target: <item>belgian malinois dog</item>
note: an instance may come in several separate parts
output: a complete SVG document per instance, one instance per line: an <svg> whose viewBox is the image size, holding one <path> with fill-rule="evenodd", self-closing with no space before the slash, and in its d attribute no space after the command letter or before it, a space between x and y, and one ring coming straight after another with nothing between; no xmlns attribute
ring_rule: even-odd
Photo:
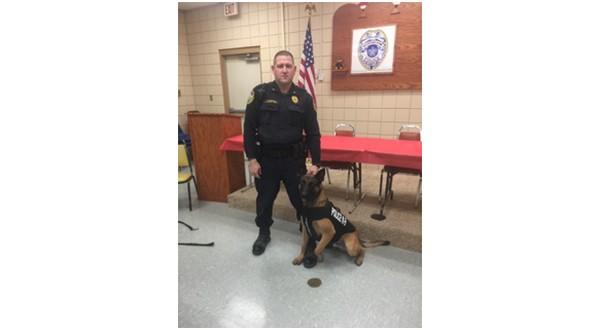
<svg viewBox="0 0 600 330"><path fill-rule="evenodd" d="M354 263L359 266L362 265L365 253L364 248L390 244L390 241L365 241L360 239L357 230L343 214L330 202L326 196L322 186L322 182L325 174L325 169L321 168L315 176L305 175L302 179L300 185L300 192L303 203L302 217L302 242L300 254L293 261L294 266L302 263L307 252L307 247L309 240L313 240L318 241L314 253L317 257L319 261L323 261L322 254L325 248L332 245L341 239L345 246L348 255L355 257Z"/></svg>

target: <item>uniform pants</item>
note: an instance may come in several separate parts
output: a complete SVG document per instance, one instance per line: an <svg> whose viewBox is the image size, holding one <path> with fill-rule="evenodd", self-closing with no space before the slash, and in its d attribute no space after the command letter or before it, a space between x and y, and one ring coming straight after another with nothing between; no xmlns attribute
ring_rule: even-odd
<svg viewBox="0 0 600 330"><path fill-rule="evenodd" d="M283 181L285 187L290 200L298 215L302 207L302 202L299 190L299 185L301 178L306 172L305 158L296 159L291 157L283 158L274 158L264 157L259 162L261 168L262 174L260 179L255 179L255 186L258 192L256 200L256 210L257 214L255 222L260 229L264 234L273 223L272 214L274 201L276 198L280 188L280 182Z"/></svg>

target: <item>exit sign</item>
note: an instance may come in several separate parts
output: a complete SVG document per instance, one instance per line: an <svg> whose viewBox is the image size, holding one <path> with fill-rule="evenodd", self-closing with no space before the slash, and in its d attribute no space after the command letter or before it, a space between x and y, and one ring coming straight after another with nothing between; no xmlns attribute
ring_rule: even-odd
<svg viewBox="0 0 600 330"><path fill-rule="evenodd" d="M227 16L235 16L239 14L238 9L238 4L234 2L235 3L225 3L224 6L224 15Z"/></svg>

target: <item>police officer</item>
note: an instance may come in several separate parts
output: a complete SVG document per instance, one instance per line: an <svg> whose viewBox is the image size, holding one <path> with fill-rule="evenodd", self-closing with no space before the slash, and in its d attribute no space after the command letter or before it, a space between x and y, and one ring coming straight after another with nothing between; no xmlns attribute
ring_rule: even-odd
<svg viewBox="0 0 600 330"><path fill-rule="evenodd" d="M312 98L305 90L297 86L292 82L296 69L293 56L290 52L283 50L275 54L272 69L275 81L256 86L251 93L246 108L244 126L244 148L249 161L249 171L254 178L257 191L255 224L259 227L259 234L252 248L253 255L261 255L270 241L270 227L273 222L272 216L273 204L280 187L280 181L283 181L290 200L299 215L302 205L298 186L302 175L307 172L305 161L307 150L311 153L312 165L308 170L309 175L316 175L320 161L320 133ZM312 263L311 257L308 262Z"/></svg>

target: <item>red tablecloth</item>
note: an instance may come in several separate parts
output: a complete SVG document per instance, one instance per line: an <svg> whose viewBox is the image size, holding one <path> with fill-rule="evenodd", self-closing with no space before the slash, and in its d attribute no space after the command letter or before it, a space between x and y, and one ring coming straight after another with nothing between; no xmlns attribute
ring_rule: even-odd
<svg viewBox="0 0 600 330"><path fill-rule="evenodd" d="M353 162L386 165L402 167L420 170L422 162L422 146L420 141L357 137L333 136L321 136L321 159L329 161L349 161ZM240 135L228 138L220 146L221 151L243 151L243 136Z"/></svg>
<svg viewBox="0 0 600 330"><path fill-rule="evenodd" d="M243 142L243 135L238 135L225 139L224 142L221 144L220 149L222 151L244 151Z"/></svg>

